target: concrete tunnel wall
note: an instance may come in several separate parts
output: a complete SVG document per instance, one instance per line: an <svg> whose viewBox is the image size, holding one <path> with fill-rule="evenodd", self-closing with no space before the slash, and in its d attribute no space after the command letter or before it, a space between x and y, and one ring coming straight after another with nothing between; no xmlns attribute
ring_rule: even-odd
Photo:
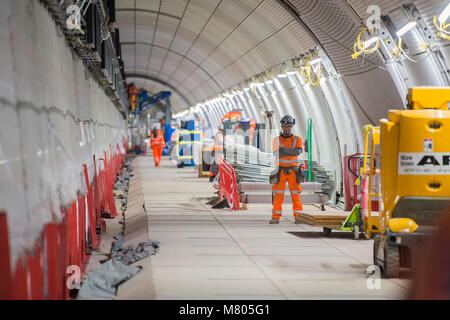
<svg viewBox="0 0 450 320"><path fill-rule="evenodd" d="M48 12L39 1L6 1L0 2L0 97L0 212L6 213L9 236L11 271L24 259L26 250L30 251L47 224L60 222L63 218L61 210L77 200L77 193L84 195L87 191L83 171L83 164L87 164L90 180L94 174L93 156L102 159L104 150L110 156L110 146L114 151L127 135L126 123L121 114L89 75L85 66L69 48ZM97 171L103 168L102 161L97 160ZM2 255L2 262L7 261Z"/></svg>

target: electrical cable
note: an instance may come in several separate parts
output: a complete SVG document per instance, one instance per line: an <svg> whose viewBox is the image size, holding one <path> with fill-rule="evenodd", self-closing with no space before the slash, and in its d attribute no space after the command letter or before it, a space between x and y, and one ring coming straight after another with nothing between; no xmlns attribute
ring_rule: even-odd
<svg viewBox="0 0 450 320"><path fill-rule="evenodd" d="M416 63L422 62L429 57L429 56L431 52L430 50L426 56L425 54L425 57L420 60L415 60L408 56L402 48L400 48L401 51L406 58L410 61Z"/></svg>
<svg viewBox="0 0 450 320"><path fill-rule="evenodd" d="M311 79L311 68L310 61L312 57L310 57L306 62L306 72L309 83L313 86L316 87L319 85L321 76L321 63L319 60L317 70L312 72L316 75L316 82L313 82Z"/></svg>
<svg viewBox="0 0 450 320"><path fill-rule="evenodd" d="M443 38L447 40L450 40L450 32L446 31L446 30L450 25L450 24L445 24L445 22L441 22L440 26L438 26L437 21L438 16L434 16L433 21L433 23L438 31L437 36L437 38Z"/></svg>
<svg viewBox="0 0 450 320"><path fill-rule="evenodd" d="M361 41L361 36L364 31L368 31L369 29L365 27L358 33L357 39L354 45L354 53L350 56L354 59L357 59L360 54L361 56L361 53L367 54L371 54L378 50L381 44L379 36L377 39L375 46L372 48L366 48L364 44L368 41ZM359 49L359 51L356 50Z"/></svg>

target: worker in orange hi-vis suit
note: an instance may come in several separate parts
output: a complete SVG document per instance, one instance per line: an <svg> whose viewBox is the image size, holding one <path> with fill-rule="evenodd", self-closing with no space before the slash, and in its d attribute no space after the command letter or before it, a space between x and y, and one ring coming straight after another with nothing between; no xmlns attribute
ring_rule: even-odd
<svg viewBox="0 0 450 320"><path fill-rule="evenodd" d="M161 159L163 149L165 146L164 138L161 132L161 130L153 129L155 130L152 130L150 142L151 142L151 147L153 151L153 155L156 167L159 167Z"/></svg>
<svg viewBox="0 0 450 320"><path fill-rule="evenodd" d="M270 224L278 224L282 214L282 206L284 199L284 195L287 181L289 187L293 204L293 211L296 224L300 222L299 217L303 208L300 196L301 188L300 183L302 179L298 164L298 158L302 151L302 142L301 138L292 134L292 128L295 123L295 119L288 115L281 119L282 134L273 140L273 153L277 159L278 165L277 173L270 177L270 181L273 185L272 190L273 207L272 212L272 217Z"/></svg>

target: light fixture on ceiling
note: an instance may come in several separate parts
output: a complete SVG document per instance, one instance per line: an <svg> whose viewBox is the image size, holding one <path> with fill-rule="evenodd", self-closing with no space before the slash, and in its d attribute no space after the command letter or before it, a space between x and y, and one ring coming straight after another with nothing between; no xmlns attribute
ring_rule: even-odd
<svg viewBox="0 0 450 320"><path fill-rule="evenodd" d="M406 55L402 48L402 36L404 35L411 30L417 25L417 23L415 19L412 19L397 31L396 34L398 38L398 43L397 48L398 49L394 50L394 58L398 58L402 52Z"/></svg>
<svg viewBox="0 0 450 320"><path fill-rule="evenodd" d="M401 38L402 36L414 28L417 24L416 20L414 19L407 23L396 32L397 37Z"/></svg>
<svg viewBox="0 0 450 320"><path fill-rule="evenodd" d="M254 89L253 88L261 87L265 86L263 85L265 84L259 81L260 75L256 76L258 77L253 78L251 85L250 83L250 88Z"/></svg>
<svg viewBox="0 0 450 320"><path fill-rule="evenodd" d="M245 86L243 86L243 90L244 92L248 92L250 90L249 85L249 81L247 81L249 80L245 81Z"/></svg>
<svg viewBox="0 0 450 320"><path fill-rule="evenodd" d="M273 84L272 76L272 72L270 70L267 72L268 73L264 75L265 80L266 78L265 83L266 85Z"/></svg>
<svg viewBox="0 0 450 320"><path fill-rule="evenodd" d="M364 41L363 45L364 49L368 49L369 48L374 44L380 41L380 38L377 36L375 36L366 41Z"/></svg>
<svg viewBox="0 0 450 320"><path fill-rule="evenodd" d="M450 15L450 1L445 8L439 16L434 16L433 22L435 26L438 31L437 36L437 38L443 38L447 40L450 40L450 32L445 30L450 26L450 24L446 24L447 19ZM439 22L439 26L437 22L437 20Z"/></svg>
<svg viewBox="0 0 450 320"><path fill-rule="evenodd" d="M280 66L280 71L278 75L276 76L279 78L285 78L287 77L287 73L286 70L287 66L286 63L283 63L281 67Z"/></svg>
<svg viewBox="0 0 450 320"><path fill-rule="evenodd" d="M320 68L320 63L321 65L322 59L320 58L316 58L312 60L309 63L312 67L315 73L317 73L319 68Z"/></svg>
<svg viewBox="0 0 450 320"><path fill-rule="evenodd" d="M441 23L445 23L446 21L450 15L450 1L445 8L440 15L439 14L438 21Z"/></svg>

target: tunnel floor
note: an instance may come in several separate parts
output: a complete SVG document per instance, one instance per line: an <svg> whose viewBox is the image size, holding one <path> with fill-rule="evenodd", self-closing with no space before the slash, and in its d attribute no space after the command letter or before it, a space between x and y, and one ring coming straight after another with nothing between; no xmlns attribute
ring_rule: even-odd
<svg viewBox="0 0 450 320"><path fill-rule="evenodd" d="M248 209L234 212L229 209L211 209L206 203L214 191L207 178L198 178L195 168L177 168L175 164L164 156L160 167L155 168L152 155L134 158L133 163L135 175L130 182L129 202L125 216L125 244L132 244L149 239L160 241L160 249L157 254L135 263L143 267L139 274L119 286L116 299L365 299L398 299L407 297L410 279L381 279L378 287L369 289L368 282L374 284L366 270L372 262L372 240L353 240L351 233L333 232L328 236L323 235L321 228L294 224L290 204L284 206L283 216L279 225L269 225L271 206L266 204L248 204ZM107 252L115 232L119 232L118 219L107 221L107 231L102 240L102 251ZM97 267L102 255L93 256L88 270Z"/></svg>

